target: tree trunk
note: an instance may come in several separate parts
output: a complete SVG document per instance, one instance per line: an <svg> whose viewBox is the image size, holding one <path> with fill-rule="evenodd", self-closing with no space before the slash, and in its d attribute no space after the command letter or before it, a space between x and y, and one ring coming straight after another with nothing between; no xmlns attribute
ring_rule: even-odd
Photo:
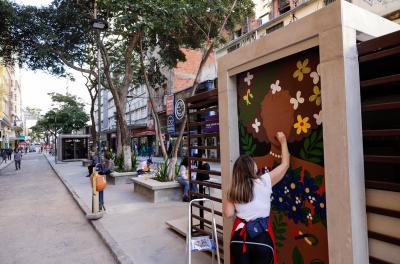
<svg viewBox="0 0 400 264"><path fill-rule="evenodd" d="M117 106L116 104L118 129L120 132L120 136L121 142L122 152L124 159L124 168L126 171L130 171L132 169L131 154L130 140L128 127L125 119L126 97L127 96L123 97L121 96L119 101L119 105Z"/></svg>
<svg viewBox="0 0 400 264"><path fill-rule="evenodd" d="M91 133L93 145L92 146L91 151L96 151L97 141L97 135L95 119L94 113L95 101L97 99L92 99L91 102L90 114L91 122Z"/></svg>

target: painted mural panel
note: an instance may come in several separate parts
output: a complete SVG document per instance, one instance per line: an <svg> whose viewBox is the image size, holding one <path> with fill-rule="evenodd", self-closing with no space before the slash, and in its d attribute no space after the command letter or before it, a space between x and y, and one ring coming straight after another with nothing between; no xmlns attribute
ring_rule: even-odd
<svg viewBox="0 0 400 264"><path fill-rule="evenodd" d="M283 131L287 137L291 156L291 165L285 177L273 188L271 218L278 256L278 263L313 263L328 263L328 254L325 191L322 126L321 96L319 66L319 48L313 48L264 65L238 75L238 100L240 147L241 153L253 156L259 168L263 171L273 169L280 161L280 144L274 137L278 131Z"/></svg>

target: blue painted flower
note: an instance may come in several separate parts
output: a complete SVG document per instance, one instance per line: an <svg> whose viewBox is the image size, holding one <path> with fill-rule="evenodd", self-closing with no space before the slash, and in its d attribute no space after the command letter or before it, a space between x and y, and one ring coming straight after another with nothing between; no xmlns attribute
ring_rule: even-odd
<svg viewBox="0 0 400 264"><path fill-rule="evenodd" d="M315 178L313 178L309 176L305 176L304 179L303 183L304 187L303 192L304 190L304 196L307 197L310 195L314 194L318 191L319 187L315 184Z"/></svg>
<svg viewBox="0 0 400 264"><path fill-rule="evenodd" d="M303 202L304 201L295 199L293 203L291 203L290 207L288 210L288 218L293 220L296 224L304 219L303 210L302 211Z"/></svg>
<svg viewBox="0 0 400 264"><path fill-rule="evenodd" d="M314 210L315 214L319 215L322 220L326 220L326 201L325 192L322 196L319 195L315 195L316 200L315 201L313 204L314 206Z"/></svg>

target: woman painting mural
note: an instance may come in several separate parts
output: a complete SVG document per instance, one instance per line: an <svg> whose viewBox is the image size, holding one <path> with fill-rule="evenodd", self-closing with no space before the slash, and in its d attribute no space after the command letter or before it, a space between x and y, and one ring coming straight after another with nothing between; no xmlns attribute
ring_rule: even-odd
<svg viewBox="0 0 400 264"><path fill-rule="evenodd" d="M328 263L325 190L323 159L322 120L319 66L319 53L317 47L259 67L243 73L238 76L238 100L240 139L241 153L252 156L258 167L265 171L270 171L280 163L282 158L281 145L275 136L279 131L286 135L291 155L289 169L283 179L273 187L271 212L270 219L275 237L275 243L278 263Z"/></svg>

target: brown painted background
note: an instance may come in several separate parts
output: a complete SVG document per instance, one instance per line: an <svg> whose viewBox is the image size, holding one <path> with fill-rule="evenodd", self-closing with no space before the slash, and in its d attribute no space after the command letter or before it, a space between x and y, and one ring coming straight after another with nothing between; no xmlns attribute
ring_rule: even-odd
<svg viewBox="0 0 400 264"><path fill-rule="evenodd" d="M288 139L291 156L291 166L283 180L273 188L271 219L277 247L279 263L328 263L328 253L326 219L325 188L323 161L322 115L321 107L320 80L318 71L319 57L318 48L314 48L264 65L238 75L238 102L240 147L241 153L253 156L261 172L274 167L280 162L280 147L274 136L279 131L283 131Z"/></svg>

